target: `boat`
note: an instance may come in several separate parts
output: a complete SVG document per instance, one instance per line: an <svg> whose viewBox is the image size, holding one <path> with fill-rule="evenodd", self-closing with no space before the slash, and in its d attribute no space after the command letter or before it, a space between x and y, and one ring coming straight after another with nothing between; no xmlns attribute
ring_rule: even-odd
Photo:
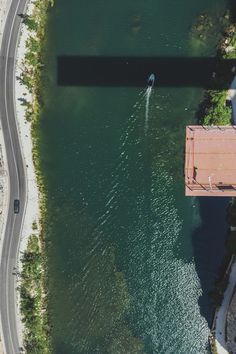
<svg viewBox="0 0 236 354"><path fill-rule="evenodd" d="M148 78L148 82L147 80L148 84L148 87L153 87L154 85L155 79L155 75L152 73Z"/></svg>

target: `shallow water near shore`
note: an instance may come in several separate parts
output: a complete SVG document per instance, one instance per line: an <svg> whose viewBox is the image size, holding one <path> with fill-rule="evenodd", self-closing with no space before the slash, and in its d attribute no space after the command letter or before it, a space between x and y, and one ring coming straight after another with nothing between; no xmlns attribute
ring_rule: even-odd
<svg viewBox="0 0 236 354"><path fill-rule="evenodd" d="M208 294L212 288L223 254L224 239L226 231L225 214L227 199L185 198L183 180L183 150L186 124L194 123L196 113L203 91L198 88L158 88L158 79L149 98L147 122L146 82L140 87L75 87L57 86L57 57L61 55L120 56L213 56L217 36L209 35L204 42L199 42L190 30L197 17L203 12L211 16L222 15L226 5L225 1L206 0L177 2L160 0L134 3L130 1L90 2L83 3L77 0L57 0L50 14L48 33L47 71L47 86L45 94L45 106L40 125L42 167L45 178L48 197L48 213L46 238L48 257L50 300L49 307L52 325L52 337L54 353L59 354L112 354L125 353L192 354L207 353L208 328L211 321L212 307ZM217 22L214 29L216 33L220 26Z"/></svg>

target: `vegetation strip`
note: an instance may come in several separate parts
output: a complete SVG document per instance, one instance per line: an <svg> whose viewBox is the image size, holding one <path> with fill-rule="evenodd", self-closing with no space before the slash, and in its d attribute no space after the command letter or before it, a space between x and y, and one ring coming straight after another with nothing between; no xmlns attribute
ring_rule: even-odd
<svg viewBox="0 0 236 354"><path fill-rule="evenodd" d="M47 316L45 311L47 306L44 284L43 258L38 237L35 235L31 235L28 242L27 248L21 260L22 262L22 266L20 290L21 302L21 311L23 315L23 320L25 327L24 350L25 348L26 353L49 353L49 328Z"/></svg>
<svg viewBox="0 0 236 354"><path fill-rule="evenodd" d="M232 125L232 109L230 103L227 106L227 98L228 90L206 90L203 101L202 102L198 114L199 123L202 125ZM227 11L223 17L222 22L222 37L219 43L217 50L217 58L222 59L236 59L236 24L234 21L234 14ZM236 66L232 71L231 75L227 74L221 68L221 72L216 72L212 73L214 79L217 84L217 81L229 84L229 87L236 73Z"/></svg>
<svg viewBox="0 0 236 354"><path fill-rule="evenodd" d="M37 132L41 110L43 105L42 94L42 72L44 57L45 33L48 10L53 4L53 0L37 0L33 2L34 7L31 15L25 14L20 15L24 24L31 33L26 42L26 52L23 63L23 69L21 75L17 78L23 86L24 84L32 97L32 101L28 101L24 97L20 99L21 103L25 108L25 116L27 120L31 122L31 132L33 147L32 156L36 172L37 182L40 193L40 219L39 236L32 234L29 238L26 250L21 258L22 264L21 280L18 289L20 292L20 307L25 329L24 334L24 349L26 353L34 354L46 354L51 353L50 330L47 306L47 271L45 255L44 228L44 223L46 212L46 195L40 167L38 148L39 143ZM34 222L32 229L37 231L37 226Z"/></svg>

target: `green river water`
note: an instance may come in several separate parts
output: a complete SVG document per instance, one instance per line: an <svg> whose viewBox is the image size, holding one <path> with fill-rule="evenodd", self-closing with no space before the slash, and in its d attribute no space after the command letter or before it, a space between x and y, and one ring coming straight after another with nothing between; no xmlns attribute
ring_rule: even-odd
<svg viewBox="0 0 236 354"><path fill-rule="evenodd" d="M226 8L226 0L148 0L104 1L57 0L50 12L48 30L45 103L40 125L40 145L43 171L48 198L48 216L46 222L46 239L48 258L50 301L49 306L54 354L139 354L198 354L207 353L208 331L212 315L212 307L208 294L214 283L223 254L224 237L226 232L225 211L227 199L184 198L183 160L185 125L195 122L197 109L203 92L200 88L158 88L158 72L156 84L151 93L149 104L149 115L145 119L146 99L146 82L140 87L83 87L57 86L57 56L62 55L120 56L213 56L219 28L218 19ZM200 41L190 31L200 13L205 13L213 18L213 26L204 41Z"/></svg>

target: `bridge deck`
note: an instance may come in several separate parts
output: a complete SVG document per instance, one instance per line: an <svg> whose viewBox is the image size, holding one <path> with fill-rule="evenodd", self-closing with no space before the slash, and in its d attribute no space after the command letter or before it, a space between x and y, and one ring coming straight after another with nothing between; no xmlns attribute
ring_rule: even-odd
<svg viewBox="0 0 236 354"><path fill-rule="evenodd" d="M186 131L185 169L185 194L188 196L236 196L236 126L212 126L208 127L200 126L187 126Z"/></svg>

